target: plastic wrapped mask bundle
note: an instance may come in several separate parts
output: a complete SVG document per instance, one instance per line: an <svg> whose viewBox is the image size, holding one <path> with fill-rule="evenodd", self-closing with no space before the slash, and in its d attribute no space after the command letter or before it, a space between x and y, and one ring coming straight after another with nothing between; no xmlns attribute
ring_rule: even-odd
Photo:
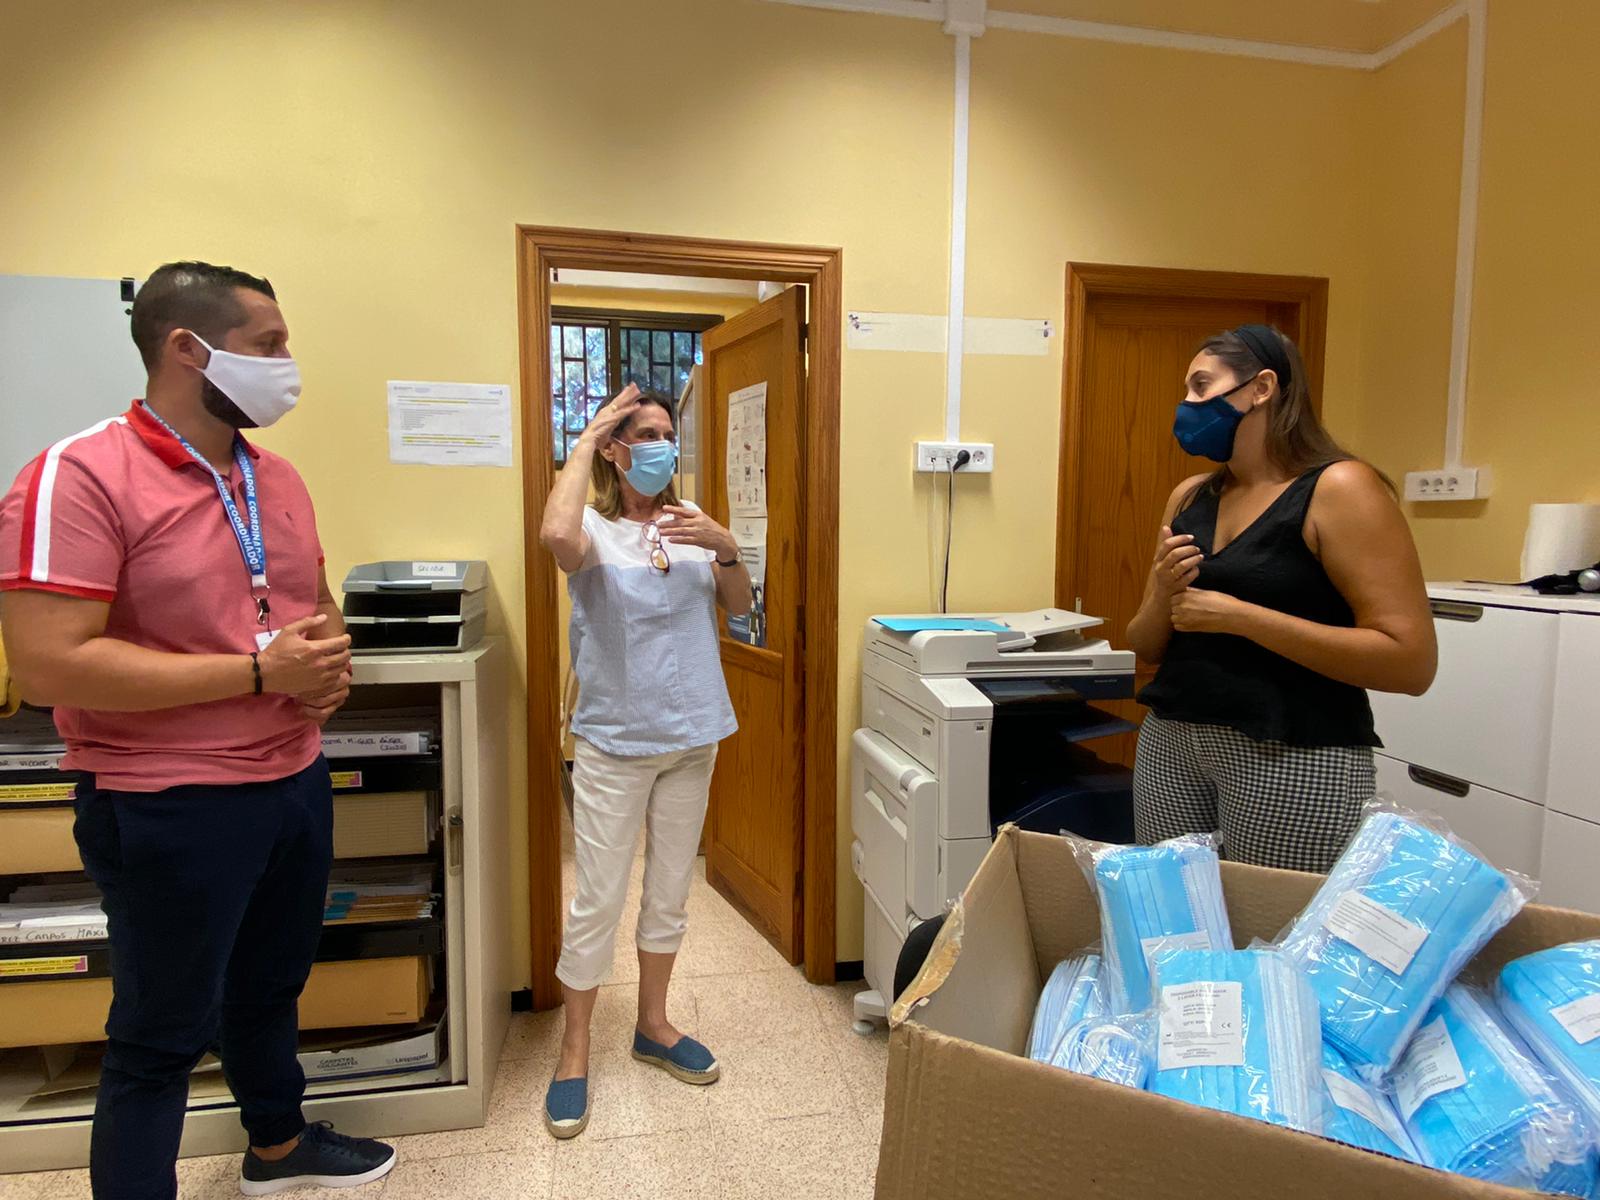
<svg viewBox="0 0 1600 1200"><path fill-rule="evenodd" d="M1207 836L1185 836L1150 846L1117 846L1077 843L1099 901L1105 959L1105 986L1111 1012L1132 1012L1145 1010L1151 1002L1150 964L1156 953L1176 949L1232 950L1233 940L1220 882L1215 840Z"/></svg>
<svg viewBox="0 0 1600 1200"><path fill-rule="evenodd" d="M1291 961L1274 947L1263 946L1241 951L1172 951L1156 956L1157 1032L1156 1069L1148 1090L1175 1099L1312 1133L1323 1132L1324 1086L1321 1073L1322 1051L1315 997Z"/></svg>
<svg viewBox="0 0 1600 1200"><path fill-rule="evenodd" d="M1559 1078L1584 1110L1592 1129L1600 1133L1600 939L1557 946L1507 963L1499 976L1499 997L1502 1014L1528 1044L1545 1067Z"/></svg>
<svg viewBox="0 0 1600 1200"><path fill-rule="evenodd" d="M1080 1074L1142 1090L1148 1079L1153 1046L1153 1025L1148 1015L1136 1014L1122 1017L1093 1017L1078 1022L1065 1031L1049 1061L1051 1065Z"/></svg>
<svg viewBox="0 0 1600 1200"><path fill-rule="evenodd" d="M1334 1046L1323 1043L1322 1074L1327 1093L1325 1137L1370 1151L1413 1162L1421 1161L1389 1095L1362 1079Z"/></svg>
<svg viewBox="0 0 1600 1200"><path fill-rule="evenodd" d="M1100 983L1101 957L1093 952L1070 957L1058 964L1045 984L1037 1004L1030 1036L1028 1056L1036 1061L1048 1063L1065 1030L1085 1019L1104 1015L1105 1007Z"/></svg>
<svg viewBox="0 0 1600 1200"><path fill-rule="evenodd" d="M1465 964L1527 901L1529 888L1492 867L1458 841L1395 811L1379 810L1370 814L1309 905L1279 942L1309 979L1321 1009L1325 1036L1367 1080L1377 1083L1393 1068L1428 1011Z"/></svg>
<svg viewBox="0 0 1600 1200"><path fill-rule="evenodd" d="M1589 1197L1597 1185L1596 1148L1589 1124L1558 1082L1536 1063L1504 1024L1487 995L1457 983L1435 1004L1392 1077L1399 1109L1424 1164L1484 1181L1561 1195Z"/></svg>

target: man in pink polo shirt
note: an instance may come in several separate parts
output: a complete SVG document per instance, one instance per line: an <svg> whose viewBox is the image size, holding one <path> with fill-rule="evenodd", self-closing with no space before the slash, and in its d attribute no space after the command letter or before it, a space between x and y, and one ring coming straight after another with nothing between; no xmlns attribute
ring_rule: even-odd
<svg viewBox="0 0 1600 1200"><path fill-rule="evenodd" d="M305 1080L297 1060L297 1003L319 943L332 844L332 793L319 728L349 695L349 640L327 584L310 496L292 465L246 441L239 430L272 424L295 406L301 385L271 284L230 268L181 261L155 270L134 300L131 331L148 371L147 394L127 411L50 447L24 469L0 505L0 626L15 679L29 702L50 706L69 751L63 768L80 771L75 834L86 869L101 890L108 919L114 992L92 1138L91 1177L96 1200L171 1200L176 1194L175 1168L191 1068L216 1045L250 1140L239 1183L247 1196L313 1183L347 1186L382 1178L395 1162L392 1148L306 1124L301 1112Z"/></svg>

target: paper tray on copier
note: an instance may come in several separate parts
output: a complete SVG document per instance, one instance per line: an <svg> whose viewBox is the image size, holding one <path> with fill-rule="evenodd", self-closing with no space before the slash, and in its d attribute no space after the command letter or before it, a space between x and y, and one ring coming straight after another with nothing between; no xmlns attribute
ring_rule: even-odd
<svg viewBox="0 0 1600 1200"><path fill-rule="evenodd" d="M429 562L408 560L388 561L357 565L345 579L343 612L352 640L353 653L386 653L449 652L469 649L481 639L487 620L487 564L480 561Z"/></svg>

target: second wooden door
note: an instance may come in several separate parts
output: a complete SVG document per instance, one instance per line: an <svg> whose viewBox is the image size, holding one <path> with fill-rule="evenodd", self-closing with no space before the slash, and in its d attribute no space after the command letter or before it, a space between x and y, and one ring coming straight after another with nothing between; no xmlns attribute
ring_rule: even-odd
<svg viewBox="0 0 1600 1200"><path fill-rule="evenodd" d="M713 781L705 842L707 879L751 920L793 963L802 958L803 770L804 543L801 508L805 447L804 291L795 287L703 334L703 362L696 403L700 408L699 494L702 507L720 522L750 534L764 529L765 545L758 569L762 605L751 622L729 622L723 614L722 660L740 730L723 745Z"/></svg>

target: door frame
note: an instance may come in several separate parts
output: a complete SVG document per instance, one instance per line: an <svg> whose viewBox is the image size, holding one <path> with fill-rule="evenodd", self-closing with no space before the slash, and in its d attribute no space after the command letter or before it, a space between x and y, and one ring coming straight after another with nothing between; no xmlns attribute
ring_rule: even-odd
<svg viewBox="0 0 1600 1200"><path fill-rule="evenodd" d="M1251 300L1296 307L1293 328L1279 326L1298 345L1308 374L1314 409L1320 414L1324 363L1329 282L1327 278L1069 262L1066 269L1062 402L1056 541L1055 603L1061 608L1073 608L1079 592L1076 540L1065 535L1077 522L1076 483L1081 462L1087 307L1092 298L1108 296Z"/></svg>
<svg viewBox="0 0 1600 1200"><path fill-rule="evenodd" d="M807 445L803 498L804 582L802 639L804 762L802 905L803 962L808 981L833 983L836 963L837 673L840 365L842 326L842 249L518 224L516 238L522 424L527 681L531 989L535 1009L548 1009L561 1003L555 972L561 946L560 749L558 742L559 642L554 620L559 570L539 541L539 530L554 474L549 375L549 318L552 268L707 276L804 284L809 290L805 426Z"/></svg>

